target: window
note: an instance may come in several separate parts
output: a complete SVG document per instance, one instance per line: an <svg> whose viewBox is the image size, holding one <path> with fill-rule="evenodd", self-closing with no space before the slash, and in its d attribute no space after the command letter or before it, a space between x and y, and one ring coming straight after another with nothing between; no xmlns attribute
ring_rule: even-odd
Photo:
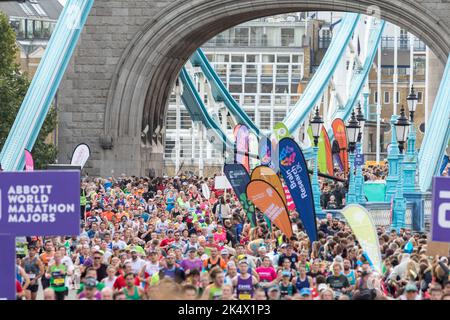
<svg viewBox="0 0 450 320"><path fill-rule="evenodd" d="M231 76L242 76L242 65L238 64L232 64L230 70L230 72Z"/></svg>
<svg viewBox="0 0 450 320"><path fill-rule="evenodd" d="M400 102L400 93L401 92L397 91L396 96L396 103L399 104Z"/></svg>
<svg viewBox="0 0 450 320"><path fill-rule="evenodd" d="M260 111L260 129L265 130L271 129L270 128L270 111Z"/></svg>
<svg viewBox="0 0 450 320"><path fill-rule="evenodd" d="M272 93L273 91L273 84L271 83L262 83L261 86L261 93Z"/></svg>
<svg viewBox="0 0 450 320"><path fill-rule="evenodd" d="M279 123L277 122L282 122L284 119L286 115L286 110L274 110L274 124Z"/></svg>
<svg viewBox="0 0 450 320"><path fill-rule="evenodd" d="M389 104L390 102L390 93L389 91L385 91L384 94L384 104Z"/></svg>
<svg viewBox="0 0 450 320"><path fill-rule="evenodd" d="M254 122L255 122L255 111L253 110L248 110L246 111L245 111L249 118Z"/></svg>
<svg viewBox="0 0 450 320"><path fill-rule="evenodd" d="M166 127L168 130L173 129L175 130L176 128L176 109L169 109L167 113L166 122Z"/></svg>
<svg viewBox="0 0 450 320"><path fill-rule="evenodd" d="M214 62L229 62L229 55L227 54L217 54L216 56L215 54L215 58Z"/></svg>
<svg viewBox="0 0 450 320"><path fill-rule="evenodd" d="M246 76L251 76L256 77L257 75L257 66L255 65L246 65Z"/></svg>
<svg viewBox="0 0 450 320"><path fill-rule="evenodd" d="M293 63L297 63L301 62L300 57L300 55L292 55L292 61Z"/></svg>
<svg viewBox="0 0 450 320"><path fill-rule="evenodd" d="M231 57L231 61L234 62L244 62L244 56L242 55L232 55Z"/></svg>
<svg viewBox="0 0 450 320"><path fill-rule="evenodd" d="M242 85L240 84L230 84L229 89L230 93L242 93Z"/></svg>
<svg viewBox="0 0 450 320"><path fill-rule="evenodd" d="M252 63L260 62L259 61L259 56L251 54L248 54L247 57L247 62Z"/></svg>
<svg viewBox="0 0 450 320"><path fill-rule="evenodd" d="M259 101L259 105L264 106L270 106L271 104L271 96L263 95L261 95Z"/></svg>
<svg viewBox="0 0 450 320"><path fill-rule="evenodd" d="M190 116L187 110L182 110L184 109L180 110L180 129L190 129L192 126L192 121Z"/></svg>
<svg viewBox="0 0 450 320"><path fill-rule="evenodd" d="M287 95L278 95L276 96L275 97L275 105L280 106L286 106L287 102Z"/></svg>
<svg viewBox="0 0 450 320"><path fill-rule="evenodd" d="M240 46L248 46L249 44L249 29L247 28L235 28L235 35L234 44Z"/></svg>
<svg viewBox="0 0 450 320"><path fill-rule="evenodd" d="M425 65L426 65L425 61L425 57L421 56L422 57L415 57L414 60L414 75L419 75L424 76L425 74Z"/></svg>
<svg viewBox="0 0 450 320"><path fill-rule="evenodd" d="M227 65L225 64L216 64L215 66L215 70L217 74L221 77L226 77L227 69Z"/></svg>
<svg viewBox="0 0 450 320"><path fill-rule="evenodd" d="M400 29L400 37L399 41L400 45L400 49L407 49L408 47L408 42L409 42L408 38L408 34L406 30L404 29Z"/></svg>
<svg viewBox="0 0 450 320"><path fill-rule="evenodd" d="M268 55L266 54L262 56L262 62L265 63L274 63L275 61L275 56L273 55Z"/></svg>
<svg viewBox="0 0 450 320"><path fill-rule="evenodd" d="M245 86L244 93L256 93L257 91L257 84L255 83L245 83Z"/></svg>
<svg viewBox="0 0 450 320"><path fill-rule="evenodd" d="M289 70L289 65L277 65L277 70L276 68L277 76L283 75L286 76L288 76Z"/></svg>
<svg viewBox="0 0 450 320"><path fill-rule="evenodd" d="M170 159L171 158L175 158L175 146L176 144L174 140L171 140L171 138L167 137L165 141L165 157Z"/></svg>
<svg viewBox="0 0 450 320"><path fill-rule="evenodd" d="M421 104L423 103L423 93L422 91L418 91L417 93L418 103Z"/></svg>
<svg viewBox="0 0 450 320"><path fill-rule="evenodd" d="M378 93L376 90L374 93L374 103L378 103Z"/></svg>
<svg viewBox="0 0 450 320"><path fill-rule="evenodd" d="M270 64L264 64L262 65L261 74L263 76L267 76L272 77L273 75L273 68L274 66Z"/></svg>
<svg viewBox="0 0 450 320"><path fill-rule="evenodd" d="M277 62L280 63L290 63L290 56L288 55L278 55L277 58Z"/></svg>
<svg viewBox="0 0 450 320"><path fill-rule="evenodd" d="M302 76L302 74L301 65L295 65L295 64L291 66L292 70L292 77L295 78L301 78Z"/></svg>
<svg viewBox="0 0 450 320"><path fill-rule="evenodd" d="M292 28L282 28L281 31L281 44L283 47L287 47L292 46L295 44L295 30Z"/></svg>
<svg viewBox="0 0 450 320"><path fill-rule="evenodd" d="M244 98L244 105L247 106L254 106L256 102L256 97L252 95L245 95Z"/></svg>
<svg viewBox="0 0 450 320"><path fill-rule="evenodd" d="M287 94L289 89L289 86L286 84L276 84L275 89L275 93Z"/></svg>

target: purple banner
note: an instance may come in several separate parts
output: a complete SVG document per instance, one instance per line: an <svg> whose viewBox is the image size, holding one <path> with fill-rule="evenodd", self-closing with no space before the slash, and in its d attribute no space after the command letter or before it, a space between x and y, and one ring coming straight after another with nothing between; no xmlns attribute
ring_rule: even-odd
<svg viewBox="0 0 450 320"><path fill-rule="evenodd" d="M450 242L450 177L433 177L433 191L432 189L433 196L432 226L432 241L443 242Z"/></svg>
<svg viewBox="0 0 450 320"><path fill-rule="evenodd" d="M16 261L15 236L0 234L0 250L1 254L0 265L0 300L16 300L16 278L15 265Z"/></svg>
<svg viewBox="0 0 450 320"><path fill-rule="evenodd" d="M22 236L78 235L80 232L80 171L67 171L44 171L22 172L1 172L0 177L0 233Z"/></svg>

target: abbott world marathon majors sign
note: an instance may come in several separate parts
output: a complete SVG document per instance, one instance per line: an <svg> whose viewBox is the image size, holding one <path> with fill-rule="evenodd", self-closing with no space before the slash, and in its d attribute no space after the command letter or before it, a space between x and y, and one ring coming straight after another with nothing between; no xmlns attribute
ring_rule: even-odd
<svg viewBox="0 0 450 320"><path fill-rule="evenodd" d="M32 172L0 172L0 233L18 236L40 236L63 235L78 235L80 231L80 171L34 171Z"/></svg>

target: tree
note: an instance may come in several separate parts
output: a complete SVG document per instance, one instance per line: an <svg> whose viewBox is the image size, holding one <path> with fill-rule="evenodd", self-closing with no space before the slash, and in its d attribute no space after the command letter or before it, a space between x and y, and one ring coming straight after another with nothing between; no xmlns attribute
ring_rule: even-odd
<svg viewBox="0 0 450 320"><path fill-rule="evenodd" d="M0 11L0 150L2 149L8 136L23 100L30 84L26 74L21 72L19 66L16 62L16 55L18 50L15 33L9 24L7 16ZM46 138L55 130L57 120L55 107L52 107L48 114L34 146L31 151L34 159L36 169L43 169L47 163L54 163L57 153L56 147L52 144L45 143Z"/></svg>

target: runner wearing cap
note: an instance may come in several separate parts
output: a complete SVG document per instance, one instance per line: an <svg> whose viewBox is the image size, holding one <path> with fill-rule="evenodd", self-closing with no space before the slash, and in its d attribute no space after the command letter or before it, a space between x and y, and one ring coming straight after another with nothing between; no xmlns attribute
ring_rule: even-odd
<svg viewBox="0 0 450 320"><path fill-rule="evenodd" d="M297 291L296 287L291 283L290 279L292 275L290 271L285 270L281 272L281 276L282 276L281 280L279 283L280 295L280 299L283 300L292 300L292 298Z"/></svg>
<svg viewBox="0 0 450 320"><path fill-rule="evenodd" d="M254 288L257 285L258 281L257 277L253 276L247 272L249 268L248 263L245 259L239 260L239 273L233 280L233 285L235 289L237 298L240 300L251 300L253 296Z"/></svg>
<svg viewBox="0 0 450 320"><path fill-rule="evenodd" d="M28 248L28 254L22 261L22 268L24 269L30 280L29 286L25 289L25 296L27 300L36 300L37 294L39 288L39 284L38 280L42 277L45 271L44 266L42 262L37 254L36 246L31 244Z"/></svg>
<svg viewBox="0 0 450 320"><path fill-rule="evenodd" d="M97 281L95 278L91 277L87 277L84 281L84 288L82 292L81 292L79 296L79 300L101 300L101 293L97 288Z"/></svg>
<svg viewBox="0 0 450 320"><path fill-rule="evenodd" d="M197 257L197 251L195 247L191 247L188 252L188 257L182 260L181 264L180 265L183 269L187 275L193 270L195 270L202 271L203 265L203 263L201 259Z"/></svg>

